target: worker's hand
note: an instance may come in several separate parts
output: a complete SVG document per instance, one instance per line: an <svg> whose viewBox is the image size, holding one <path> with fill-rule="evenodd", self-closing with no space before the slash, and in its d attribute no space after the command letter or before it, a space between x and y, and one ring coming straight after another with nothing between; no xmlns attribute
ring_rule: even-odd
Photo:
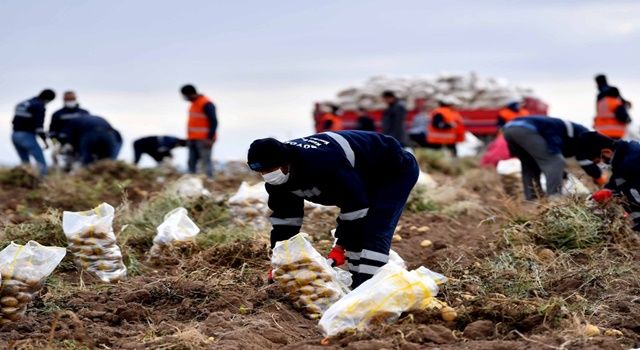
<svg viewBox="0 0 640 350"><path fill-rule="evenodd" d="M591 199L599 203L605 203L609 201L613 196L613 191L612 191L608 189L602 189L595 192L591 195Z"/></svg>
<svg viewBox="0 0 640 350"><path fill-rule="evenodd" d="M331 260L331 265L334 266L340 266L346 263L345 249L338 245L337 245L333 247L328 256L328 259Z"/></svg>
<svg viewBox="0 0 640 350"><path fill-rule="evenodd" d="M608 179L607 175L603 174L602 175L602 176L596 179L594 179L594 181L597 185L601 187L605 185L608 181Z"/></svg>

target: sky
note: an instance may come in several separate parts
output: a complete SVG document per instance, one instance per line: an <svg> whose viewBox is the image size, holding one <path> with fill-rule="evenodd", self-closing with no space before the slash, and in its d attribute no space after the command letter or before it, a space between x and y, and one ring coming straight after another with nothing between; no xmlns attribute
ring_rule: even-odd
<svg viewBox="0 0 640 350"><path fill-rule="evenodd" d="M76 0L40 1L0 1L0 164L16 164L19 159L10 141L12 112L16 103L36 95L42 88L51 87L59 93L70 88L76 91L82 106L108 119L124 136L126 143L120 158L132 160L131 141L139 136L162 134L185 135L188 104L178 95L181 84L192 83L216 103L220 122L219 137L213 156L221 160L242 159L252 139L263 137L291 138L312 133L311 111L314 101L329 99L345 87L362 85L371 75L403 76L433 75L442 72L475 72L482 76L506 78L514 84L530 87L550 105L550 114L590 125L594 107L596 73L606 73L611 83L619 87L625 98L640 105L640 1L499 1L363 0L341 1L173 1L155 0L119 1ZM48 116L62 105L60 97L48 105ZM186 150L176 151L176 162L184 162Z"/></svg>

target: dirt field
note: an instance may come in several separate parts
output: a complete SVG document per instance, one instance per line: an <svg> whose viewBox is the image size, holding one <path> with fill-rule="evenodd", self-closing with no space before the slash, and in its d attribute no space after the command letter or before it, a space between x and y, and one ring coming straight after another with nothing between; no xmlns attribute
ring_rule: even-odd
<svg viewBox="0 0 640 350"><path fill-rule="evenodd" d="M324 341L315 321L305 319L275 286L264 283L269 264L266 232L233 225L224 201L249 174L227 173L206 184L214 197L183 201L166 195L165 188L179 176L170 172L140 171L121 164L106 164L73 176L55 177L42 183L20 170L3 170L0 174L0 209L4 214L0 222L0 244L3 248L11 239L21 243L33 238L43 244L66 245L60 228L61 210L86 210L106 201L118 208L114 227L131 276L122 283L100 284L87 274L78 272L69 254L51 277L22 320L0 328L0 349L388 349L628 349L640 346L640 255L635 237L623 226L620 212L608 207L598 216L585 212L580 200L569 200L534 206L510 199L503 191L500 178L490 170L473 169L468 161L452 165L422 159L423 167L429 167L442 186L412 201L401 221L394 248L412 268L423 265L450 278L439 296L459 312L456 322L443 322L438 313L422 311L406 313L396 324L372 326L368 331L346 334ZM164 213L178 205L184 205L202 230L195 246L174 251L161 261L148 262L146 254ZM309 218L303 230L313 236L316 247L325 254L330 247L327 240L336 218L329 212ZM601 328L602 336L587 337L583 330L587 322ZM433 242L428 248L419 245L425 238Z"/></svg>

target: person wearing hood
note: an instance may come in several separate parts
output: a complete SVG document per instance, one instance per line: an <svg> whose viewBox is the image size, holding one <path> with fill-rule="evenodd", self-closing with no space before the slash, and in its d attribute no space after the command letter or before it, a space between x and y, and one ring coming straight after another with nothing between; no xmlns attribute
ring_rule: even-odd
<svg viewBox="0 0 640 350"><path fill-rule="evenodd" d="M610 168L612 174L608 182L604 188L593 193L591 197L594 201L601 203L605 203L609 201L614 197L623 197L626 199L625 204L625 209L629 214L633 222L633 231L640 231L640 143L633 141L629 141L615 140L599 133L595 132L588 132L579 136L580 144L584 146L584 151L589 159L594 163L604 168Z"/></svg>
<svg viewBox="0 0 640 350"><path fill-rule="evenodd" d="M392 237L409 195L418 178L419 168L415 157L404 150L399 142L392 137L366 131L343 131L322 133L285 142L270 138L255 140L248 150L248 165L252 170L260 173L266 182L266 189L269 194L268 204L272 212L270 219L273 227L271 233L271 248L278 242L287 240L299 232L303 222L305 200L324 205L333 205L340 208L336 231L337 242L328 257L337 265L343 265L346 261L353 276L353 288L370 279L377 270L388 262Z"/></svg>
<svg viewBox="0 0 640 350"><path fill-rule="evenodd" d="M465 140L465 130L463 118L456 109L455 105L459 104L459 100L452 96L443 96L438 99L439 107L431 111L430 116L427 133L427 143L433 147L446 148L450 149L454 156L457 154L456 148L456 144Z"/></svg>
<svg viewBox="0 0 640 350"><path fill-rule="evenodd" d="M34 158L38 165L40 175L45 176L48 172L48 168L43 151L37 140L37 135L41 138L46 148L48 148L46 133L44 129L44 122L46 111L46 105L50 102L55 99L55 92L50 89L45 89L37 96L19 103L15 108L15 114L12 122L13 126L12 141L22 163L26 165L30 163L30 157Z"/></svg>
<svg viewBox="0 0 640 350"><path fill-rule="evenodd" d="M598 166L595 165L585 152L587 146L580 136L588 132L587 128L582 125L565 120L546 116L531 116L517 119L507 123L503 129L503 133L508 145L510 153L521 161L523 187L526 200L536 200L542 192L540 177L542 172L546 178L546 195L551 196L561 195L566 165L565 158L575 157L579 164L587 174L593 178L595 183L601 186L605 184L607 180Z"/></svg>

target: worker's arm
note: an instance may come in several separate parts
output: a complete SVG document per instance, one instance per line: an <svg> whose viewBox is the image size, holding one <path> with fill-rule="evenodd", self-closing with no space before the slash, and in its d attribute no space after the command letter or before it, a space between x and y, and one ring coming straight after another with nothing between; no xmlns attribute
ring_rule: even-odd
<svg viewBox="0 0 640 350"><path fill-rule="evenodd" d="M269 194L268 205L272 212L270 219L272 226L271 237L271 247L273 248L278 241L286 240L299 233L303 222L304 210L304 199L295 195L290 192L277 188L277 186L266 184L266 189Z"/></svg>
<svg viewBox="0 0 640 350"><path fill-rule="evenodd" d="M497 124L498 128L502 128L506 123L505 119L500 115L498 115L497 120Z"/></svg>
<svg viewBox="0 0 640 350"><path fill-rule="evenodd" d="M351 167L349 167L334 173L332 181L336 187L336 192L339 196L337 205L341 211L337 221L338 225L336 231L337 244L344 247L346 242L362 237L364 229L364 223L368 214L369 208L369 199L360 175Z"/></svg>
<svg viewBox="0 0 640 350"><path fill-rule="evenodd" d="M44 106L37 105L30 107L30 111L35 125L35 133L41 138L45 145L45 148L48 148L48 145L46 133L44 127L45 114L45 110Z"/></svg>
<svg viewBox="0 0 640 350"><path fill-rule="evenodd" d="M624 103L623 103L615 109L614 113L617 120L619 121L627 124L631 122L631 118Z"/></svg>
<svg viewBox="0 0 640 350"><path fill-rule="evenodd" d="M452 127L453 126L445 122L445 119L443 115L439 113L438 113L433 116L431 123L432 121L432 126L437 129L451 129Z"/></svg>
<svg viewBox="0 0 640 350"><path fill-rule="evenodd" d="M214 140L214 136L215 137L218 124L216 110L215 106L213 103L209 102L204 107L204 113L207 117L209 121L209 128L208 139L210 140Z"/></svg>
<svg viewBox="0 0 640 350"><path fill-rule="evenodd" d="M60 131L61 124L60 121L60 114L58 110L57 112L53 113L49 128L49 136L52 138L57 139L57 136Z"/></svg>

